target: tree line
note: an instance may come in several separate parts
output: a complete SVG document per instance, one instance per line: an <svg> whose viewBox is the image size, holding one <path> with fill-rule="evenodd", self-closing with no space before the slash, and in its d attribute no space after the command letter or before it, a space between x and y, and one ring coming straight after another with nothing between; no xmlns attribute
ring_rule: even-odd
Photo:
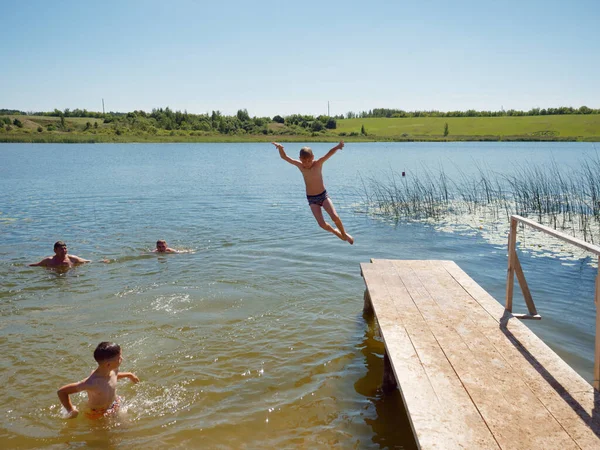
<svg viewBox="0 0 600 450"><path fill-rule="evenodd" d="M120 116L109 114L104 117L104 123L113 123L117 126L122 126L132 130L140 130L152 133L162 130L172 131L176 130L210 132L217 132L221 134L266 134L273 133L273 127L269 126L274 123L282 124L287 127L287 131L295 133L320 132L328 128L334 129L337 125L335 120L327 116L295 115L284 117L278 115L273 117L251 117L246 109L239 109L235 115L231 116L224 115L219 111L213 111L209 114L192 114L185 111L174 111L167 107L154 109L149 113L142 111L134 111Z"/></svg>
<svg viewBox="0 0 600 450"><path fill-rule="evenodd" d="M584 106L577 108L563 106L554 108L532 108L526 111L513 109L494 111L489 110L443 111L434 110L412 111L390 108L375 108L369 111L353 112L332 116L317 116L294 114L287 116L281 116L254 118L292 125L301 125L307 128L311 127L313 121L317 119L327 128L332 129L334 121L343 119L364 118L396 118L429 117L485 117L559 115L580 114L600 114L600 109L595 109ZM68 108L63 110L55 109L51 111L30 112L8 109L0 109L0 115L23 115L38 116L109 119L110 121L120 117L133 115L154 118L163 122L190 123L207 120L209 114L191 114L186 111L172 111L169 107L154 109L150 113L140 110L127 113L119 112L110 112L106 113L77 108L72 110ZM246 109L240 109L235 116L225 116L219 111L213 111L210 117L212 121L215 114L219 117L235 117L241 122L247 122L251 119Z"/></svg>
<svg viewBox="0 0 600 450"><path fill-rule="evenodd" d="M126 113L113 112L105 113L76 109L55 110L44 112L25 112L16 110L0 109L0 115L59 117L62 127L52 125L53 129L68 131L65 127L65 118L84 118L99 119L105 124L109 124L119 134L132 131L140 131L145 133L156 134L162 131L192 131L209 133L232 134L272 134L276 131L280 134L306 134L323 132L337 127L336 118L322 115L318 116L294 114L286 117L278 115L271 117L251 117L246 109L240 109L234 116L227 116L218 111L213 111L209 114L193 114L186 111L175 111L167 107L154 109L150 112L139 110ZM88 122L84 132L91 128L92 124Z"/></svg>
<svg viewBox="0 0 600 450"><path fill-rule="evenodd" d="M23 116L37 116L60 117L60 124L50 126L61 131L70 131L65 122L65 118L84 118L97 119L93 125L96 130L99 122L110 125L117 134L132 132L140 132L152 134L180 131L213 134L213 133L237 135L242 134L310 134L314 135L337 128L337 121L343 119L366 118L455 117L485 117L581 114L600 114L600 110L583 106L579 108L568 107L548 108L533 108L527 111L512 110L488 111L469 110L465 111L405 111L400 109L378 108L358 113L349 112L345 115L328 116L324 115L319 116L296 114L285 116L277 115L273 117L251 117L246 109L239 109L235 115L229 116L218 111L202 114L195 114L168 108L155 108L150 112L139 110L126 113L118 112L99 112L82 109L70 109L35 112L26 112L8 109L0 109L0 115ZM16 126L21 127L22 123L17 119L6 123L6 127ZM88 122L83 132L92 128L92 122Z"/></svg>

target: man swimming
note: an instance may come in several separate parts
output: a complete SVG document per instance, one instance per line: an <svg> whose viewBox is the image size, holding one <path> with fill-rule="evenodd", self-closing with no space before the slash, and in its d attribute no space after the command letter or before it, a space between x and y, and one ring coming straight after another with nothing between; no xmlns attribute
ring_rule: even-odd
<svg viewBox="0 0 600 450"><path fill-rule="evenodd" d="M158 240L156 243L156 249L153 250L153 252L162 253L179 253L178 251L169 247L168 246L165 240Z"/></svg>
<svg viewBox="0 0 600 450"><path fill-rule="evenodd" d="M39 266L53 268L68 268L72 267L76 264L81 264L91 262L91 261L79 257L75 255L68 255L67 246L63 241L57 241L54 245L54 249L55 255L53 256L47 257L37 263L28 264L31 266Z"/></svg>

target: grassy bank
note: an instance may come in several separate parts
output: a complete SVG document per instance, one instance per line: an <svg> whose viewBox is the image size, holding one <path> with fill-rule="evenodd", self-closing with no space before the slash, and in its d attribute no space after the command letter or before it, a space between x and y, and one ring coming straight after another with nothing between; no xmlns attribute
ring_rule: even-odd
<svg viewBox="0 0 600 450"><path fill-rule="evenodd" d="M253 134L241 131L236 134L224 134L212 131L184 130L169 130L152 127L141 129L121 123L104 123L103 119L85 118L67 118L62 121L59 117L14 115L6 116L11 124L17 118L19 125L0 126L0 142L66 143L157 142L265 142L276 140L291 142L332 142L343 139L349 142L374 141L587 141L600 142L600 115L584 115L523 116L515 117L451 117L338 119L336 128L312 132L274 122L265 125L261 133ZM448 133L444 136L446 124Z"/></svg>
<svg viewBox="0 0 600 450"><path fill-rule="evenodd" d="M459 117L439 118L435 117L419 118L393 118L347 119L338 121L336 132L348 135L360 133L363 126L368 136L373 135L383 140L391 138L398 139L438 140L442 139L451 140L567 140L600 141L600 115L556 115L550 116L488 117ZM446 122L448 126L448 134L444 139L444 130Z"/></svg>

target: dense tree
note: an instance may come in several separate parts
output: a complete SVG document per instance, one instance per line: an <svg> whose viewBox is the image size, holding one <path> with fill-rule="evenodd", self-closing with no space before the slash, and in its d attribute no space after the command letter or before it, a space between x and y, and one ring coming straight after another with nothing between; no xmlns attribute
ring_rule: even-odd
<svg viewBox="0 0 600 450"><path fill-rule="evenodd" d="M241 109L239 110L238 110L236 115L238 120L243 122L251 120L247 110L245 109Z"/></svg>
<svg viewBox="0 0 600 450"><path fill-rule="evenodd" d="M321 121L319 120L314 120L311 125L311 131L316 132L322 131L325 127Z"/></svg>

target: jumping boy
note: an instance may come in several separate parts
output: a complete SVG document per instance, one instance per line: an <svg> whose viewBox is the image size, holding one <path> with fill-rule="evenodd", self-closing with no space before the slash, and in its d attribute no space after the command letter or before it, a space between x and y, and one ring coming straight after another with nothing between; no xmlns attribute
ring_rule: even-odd
<svg viewBox="0 0 600 450"><path fill-rule="evenodd" d="M79 382L66 385L60 388L57 392L59 399L69 415L69 419L78 416L78 410L71 402L69 395L86 390L88 397L88 405L90 410L86 412L86 416L91 419L95 419L117 413L121 399L116 394L117 380L124 378L128 378L135 383L139 382L138 376L130 372L117 372L122 360L121 349L119 345L111 342L101 342L94 351L94 358L97 362L98 366L89 377Z"/></svg>
<svg viewBox="0 0 600 450"><path fill-rule="evenodd" d="M308 147L303 147L300 151L299 160L292 159L285 153L283 145L274 142L272 143L279 151L280 157L289 163L298 167L302 174L305 182L306 188L307 199L312 212L320 227L334 234L341 239L352 244L355 242L352 236L345 232L343 225L325 188L322 175L322 169L323 163L329 159L338 150L343 148L345 142L341 141L338 145L334 147L319 159L315 160L312 150ZM325 209L338 228L333 228L330 224L325 221L321 208Z"/></svg>

